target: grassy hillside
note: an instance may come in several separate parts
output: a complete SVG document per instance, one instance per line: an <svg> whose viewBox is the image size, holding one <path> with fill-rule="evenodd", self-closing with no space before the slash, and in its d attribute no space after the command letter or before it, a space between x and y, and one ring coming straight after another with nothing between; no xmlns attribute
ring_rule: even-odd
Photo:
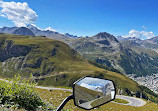
<svg viewBox="0 0 158 111"><path fill-rule="evenodd" d="M148 103L141 107L137 107L131 106L121 105L114 103L111 102L99 107L99 108L92 109L91 111L128 111L126 110L131 111L157 111L158 109L158 104L154 103L150 101L145 101ZM63 100L68 96L72 94L71 92L67 91L60 91L56 90L48 91L50 90L37 89L37 90L39 93L41 98L47 101L48 101L53 104L57 107L58 107ZM72 100L66 104L64 108L66 109L70 109L72 111L85 111L85 110L74 106L73 100ZM120 103L122 103L122 101L120 102L120 100L115 100ZM123 103L127 103L127 101L123 101Z"/></svg>
<svg viewBox="0 0 158 111"><path fill-rule="evenodd" d="M84 57L88 59L96 62L100 64L105 65L109 67L114 68L125 74L136 74L136 76L144 76L149 75L153 73L157 73L158 71L158 60L157 56L158 54L150 49L146 50L145 48L146 44L142 45L145 47L140 48L141 45L138 43L134 41L126 42L127 41L120 42L112 35L111 35L107 33L100 33L96 35L91 37L83 37L72 39L66 42L67 43L74 49L78 52ZM135 48L137 50L132 50Z"/></svg>
<svg viewBox="0 0 158 111"><path fill-rule="evenodd" d="M71 87L74 81L84 76L90 76L109 79L114 81L116 85L117 91L117 93L127 95L135 96L140 97L138 96L143 95L143 98L148 98L147 95L149 93L143 92L143 91L138 84L130 79L119 73L114 72L103 69L91 64L85 59L78 54L77 52L72 49L66 44L62 42L55 40L50 39L43 37L22 36L16 35L0 34L0 77L8 78L12 78L15 75L20 74L23 78L28 78L32 72L34 78L39 85L50 86L66 86ZM155 97L154 95L149 98L155 98L156 96ZM157 101L157 99L154 100Z"/></svg>

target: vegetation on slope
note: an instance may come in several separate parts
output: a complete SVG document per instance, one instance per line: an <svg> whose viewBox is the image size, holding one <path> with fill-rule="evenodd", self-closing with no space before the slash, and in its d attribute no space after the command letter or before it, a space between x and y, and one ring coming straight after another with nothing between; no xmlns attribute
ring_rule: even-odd
<svg viewBox="0 0 158 111"><path fill-rule="evenodd" d="M112 101L119 103L121 103L128 104L129 102L125 100L117 98L116 98Z"/></svg>
<svg viewBox="0 0 158 111"><path fill-rule="evenodd" d="M142 76L149 75L153 73L157 73L158 71L158 60L157 56L155 56L153 58L153 54L156 55L158 55L156 52L152 51L148 51L143 47L140 48L140 44L138 44L133 41L132 41L129 43L118 42L116 38L114 36L107 33L100 33L92 37L85 37L73 39L67 42L70 46L78 52L84 57L90 60L92 60L100 64L105 65L112 68L116 69L125 74L136 74L136 76ZM136 50L132 50L134 46ZM137 48L138 46L139 50ZM150 50L152 49L147 49Z"/></svg>
<svg viewBox="0 0 158 111"><path fill-rule="evenodd" d="M126 71L126 73L132 74L132 73L137 75L135 76L144 76L149 75L154 73L154 74L158 72L158 67L157 69L158 63L158 53L156 52L158 45L156 44L151 43L146 41L147 40L139 40L135 39L137 40L129 40L121 41L121 44L124 46L128 49L131 49L129 50L124 50L124 55L121 56L122 60L120 63L122 66ZM127 67L127 63L129 63L128 65ZM152 47L148 46L151 45Z"/></svg>
<svg viewBox="0 0 158 111"><path fill-rule="evenodd" d="M136 74L136 76L142 76L149 75L155 73L157 73L158 71L158 67L157 69L158 63L158 59L156 58L154 58L145 53L143 53L143 52L139 54L134 51L130 49L126 50L128 49L124 50L123 49L123 54L120 55L121 60L120 58L119 63L123 69L124 69L127 74Z"/></svg>
<svg viewBox="0 0 158 111"><path fill-rule="evenodd" d="M116 85L118 95L119 94L121 94L135 96L140 97L140 95L144 95L142 97L146 98L147 100L147 93L144 93L137 83L128 78L121 74L116 70L110 69L111 71L108 71L109 69L99 66L99 68L96 64L92 64L82 57L75 51L72 49L66 44L62 42L55 40L49 39L44 37L40 37L24 36L16 35L0 34L0 77L5 77L10 78L15 77L13 76L19 74L24 78L28 78L32 72L34 78L39 85L52 86L60 86L72 87L73 82L84 76L90 76L108 79L113 80ZM111 72L114 71L116 72Z"/></svg>
<svg viewBox="0 0 158 111"><path fill-rule="evenodd" d="M36 91L35 90L35 83L30 81L32 80L31 79L27 80L23 79L23 81L20 76L16 76L12 79L11 79L9 83L8 83L4 81L0 81L0 107L4 109L6 108L6 109L10 108L11 109L17 109L22 108L28 110L32 110L34 111L38 109L46 109L47 106L38 95Z"/></svg>

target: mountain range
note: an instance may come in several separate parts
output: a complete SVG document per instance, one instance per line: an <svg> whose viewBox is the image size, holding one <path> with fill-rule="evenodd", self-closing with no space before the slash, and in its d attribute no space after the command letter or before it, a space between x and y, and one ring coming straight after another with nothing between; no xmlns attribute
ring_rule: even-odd
<svg viewBox="0 0 158 111"><path fill-rule="evenodd" d="M72 86L73 82L80 78L84 76L90 76L109 79L114 81L116 85L117 89L117 94L121 94L139 97L152 100L152 101L157 102L157 95L153 92L147 88L139 85L137 83L125 76L127 74L136 74L136 76L149 75L158 71L158 62L156 50L156 38L144 41L134 38L123 40L121 40L112 35L108 33L104 32L99 33L91 37L78 37L67 33L63 34L54 31L48 30L42 30L32 25L28 25L27 27L6 27L0 28L0 77L11 78L15 75L20 74L24 78L28 78L32 72L34 79L39 85L50 86Z"/></svg>
<svg viewBox="0 0 158 111"><path fill-rule="evenodd" d="M63 41L70 38L75 38L78 36L74 36L68 33L62 34L59 33L54 31L49 30L45 30L39 29L39 28L35 26L30 24L31 25L29 25L26 27L6 27L0 28L0 33L15 34L19 35L26 35L39 36L51 38L58 40L63 40ZM19 32L15 30L17 30L22 29L20 28L25 28L25 30ZM29 29L29 32L33 32L31 33L27 33L25 32L28 32ZM24 34L24 32L26 33L26 34Z"/></svg>
<svg viewBox="0 0 158 111"><path fill-rule="evenodd" d="M57 32L48 30L42 30L32 25L28 25L25 29L26 30L21 30L25 28L11 27L12 28L7 27L4 27L0 29L0 33L5 33L21 35L40 36L58 40L64 42L79 53L84 57L88 59L103 65L119 70L121 73L126 74L134 74L137 76L143 76L152 74L158 72L158 42L158 37L150 38L152 39L142 40L135 37L124 38L120 36L116 37L108 33L104 32L99 33L91 37L77 37L67 33L65 34L61 34Z"/></svg>
<svg viewBox="0 0 158 111"><path fill-rule="evenodd" d="M89 76L103 78L113 80L117 88L117 94L121 94L139 97L152 100L152 101L157 102L157 95L151 91L147 88L142 87L132 80L125 76L120 73L112 72L114 71L105 70L105 67L87 60L80 55L68 45L60 41L43 37L36 37L28 35L28 36L17 35L9 34L0 34L0 77L7 78L11 78L18 74L24 78L28 78L32 74L34 79L39 85L48 86L65 86L72 87L73 82L84 76ZM102 38L102 32L99 37L95 35L93 39L97 39L96 43L101 42L103 38ZM112 37L109 41L113 40L115 46L120 45L116 38ZM114 47L108 52L112 52L118 47ZM110 43L104 41L108 45ZM102 46L105 47L105 45Z"/></svg>
<svg viewBox="0 0 158 111"><path fill-rule="evenodd" d="M91 37L83 37L74 39L70 39L67 43L68 44L74 49L79 52L82 56L88 59L92 60L96 62L116 69L125 74L136 74L136 76L142 76L149 75L153 73L157 73L158 71L158 56L157 49L158 43L157 45L155 41L157 37L147 40L141 40L137 38L126 38L121 40L116 38L116 37L105 32L103 32Z"/></svg>

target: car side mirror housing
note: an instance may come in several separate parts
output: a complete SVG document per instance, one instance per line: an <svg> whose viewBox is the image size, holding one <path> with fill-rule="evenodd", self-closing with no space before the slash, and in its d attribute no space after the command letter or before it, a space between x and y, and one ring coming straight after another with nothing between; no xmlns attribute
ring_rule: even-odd
<svg viewBox="0 0 158 111"><path fill-rule="evenodd" d="M85 109L89 110L97 107L104 104L109 102L115 99L116 93L115 85L114 85L113 81L109 80L102 79L90 77L84 77L80 79L74 83L73 92L73 94L74 104L79 107Z"/></svg>

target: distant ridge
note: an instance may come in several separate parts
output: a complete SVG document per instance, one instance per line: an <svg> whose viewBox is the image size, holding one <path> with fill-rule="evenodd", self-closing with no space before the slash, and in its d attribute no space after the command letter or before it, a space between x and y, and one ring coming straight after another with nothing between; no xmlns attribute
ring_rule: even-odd
<svg viewBox="0 0 158 111"><path fill-rule="evenodd" d="M25 34L23 30L16 27L9 28L5 27L4 28L0 28L0 33L8 32L9 33L21 35L34 35L32 34L33 32L35 36L40 36L58 40L66 43L72 48L78 52L83 56L88 59L115 69L116 69L125 74L135 74L138 76L142 76L149 75L153 73L157 73L158 71L158 50L157 37L151 39L143 40L139 39L135 37L124 38L122 37L116 37L106 32L101 32L91 37L80 37L74 38L72 35L68 34L61 34L57 32L48 30L42 30L35 26L31 25L27 26L27 29L25 27L24 29L27 30Z"/></svg>
<svg viewBox="0 0 158 111"><path fill-rule="evenodd" d="M12 34L23 35L27 35L38 36L47 37L49 38L58 40L66 42L64 41L67 41L69 39L77 38L77 36L73 36L73 35L67 33L63 34L59 33L55 31L49 30L43 30L35 26L30 24L31 25L29 25L26 27L18 28L20 27L6 27L0 28L0 33Z"/></svg>
<svg viewBox="0 0 158 111"><path fill-rule="evenodd" d="M13 32L13 34L20 35L26 35L35 36L35 34L29 29L25 27L21 27L17 29Z"/></svg>
<svg viewBox="0 0 158 111"><path fill-rule="evenodd" d="M76 38L68 41L67 44L69 44L69 45L83 56L88 59L107 66L116 69L125 74L136 74L136 76L142 76L149 75L153 73L157 73L158 71L158 52L157 54L158 50L157 38L155 38L148 40L143 40L133 37L129 38L125 38L119 37L119 42L116 37L106 32L102 32L90 37L86 37Z"/></svg>

